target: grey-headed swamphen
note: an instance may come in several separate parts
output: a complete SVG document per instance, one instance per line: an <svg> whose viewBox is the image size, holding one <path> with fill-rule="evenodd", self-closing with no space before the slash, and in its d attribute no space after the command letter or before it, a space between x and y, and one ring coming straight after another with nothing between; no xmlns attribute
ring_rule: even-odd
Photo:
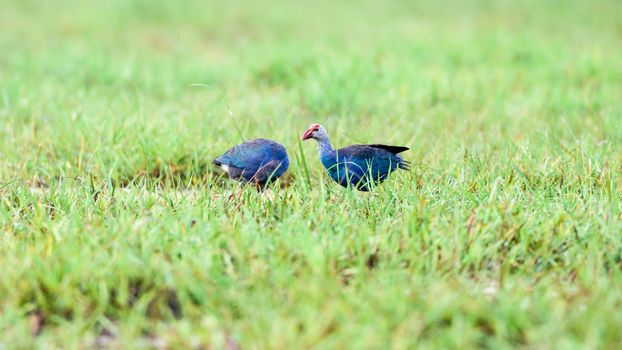
<svg viewBox="0 0 622 350"><path fill-rule="evenodd" d="M289 159L286 150L283 145L271 140L261 138L248 141L235 146L227 151L222 155L214 159L212 163L220 167L228 174L230 178L243 183L251 183L256 185L259 189L263 189L269 183L277 179L285 173L289 165Z"/></svg>
<svg viewBox="0 0 622 350"><path fill-rule="evenodd" d="M395 169L410 170L410 163L397 154L410 149L406 147L377 144L361 145L354 145L334 150L331 144L326 130L320 124L312 124L302 137L302 140L315 139L318 143L320 158L330 177L342 186L347 187L354 187L361 191L369 191L374 185L382 183Z"/></svg>

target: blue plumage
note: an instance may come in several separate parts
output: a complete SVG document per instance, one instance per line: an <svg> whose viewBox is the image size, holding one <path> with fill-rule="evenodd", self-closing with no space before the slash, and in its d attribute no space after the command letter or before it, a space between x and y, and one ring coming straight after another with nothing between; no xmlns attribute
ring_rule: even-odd
<svg viewBox="0 0 622 350"><path fill-rule="evenodd" d="M313 124L303 136L303 140L313 138L318 141L320 160L331 178L344 187L354 187L362 191L369 191L376 184L380 184L394 171L398 169L409 170L409 163L397 154L409 149L407 147L383 145L379 144L363 145L353 145L338 150L334 150L323 127L318 124Z"/></svg>
<svg viewBox="0 0 622 350"><path fill-rule="evenodd" d="M277 179L285 173L289 165L289 160L285 147L275 141L264 139L255 139L240 144L232 148L219 157L213 160L213 164L219 166L233 179L245 183L253 183L262 188L267 184Z"/></svg>

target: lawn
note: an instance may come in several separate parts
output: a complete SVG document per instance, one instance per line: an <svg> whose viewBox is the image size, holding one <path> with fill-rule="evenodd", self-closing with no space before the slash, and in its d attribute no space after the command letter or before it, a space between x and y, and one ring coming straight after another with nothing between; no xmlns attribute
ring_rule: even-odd
<svg viewBox="0 0 622 350"><path fill-rule="evenodd" d="M0 349L54 348L333 349L486 348L575 349L622 348L622 4L617 0L437 1L156 1L0 0ZM398 171L372 193L360 193L338 186L325 174L314 141L300 142L301 134L315 121L325 126L337 147L363 142L410 146L404 157L413 163L411 172ZM284 143L292 162L285 177L271 187L273 198L225 179L210 161L235 144L259 136Z"/></svg>

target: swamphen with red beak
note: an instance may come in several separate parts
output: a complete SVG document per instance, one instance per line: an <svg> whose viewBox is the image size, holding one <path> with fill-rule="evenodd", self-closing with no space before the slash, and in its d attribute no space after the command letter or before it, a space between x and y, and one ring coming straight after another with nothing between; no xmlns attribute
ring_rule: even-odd
<svg viewBox="0 0 622 350"><path fill-rule="evenodd" d="M369 191L374 185L382 183L390 174L397 169L410 170L410 164L397 154L410 149L406 147L377 144L363 145L353 145L334 151L326 131L320 124L312 124L302 137L302 140L315 139L318 143L320 158L330 177L344 187L352 186L361 191Z"/></svg>
<svg viewBox="0 0 622 350"><path fill-rule="evenodd" d="M213 164L219 166L228 174L230 178L245 183L251 183L256 185L259 189L263 189L266 185L282 176L288 168L289 164L289 160L285 147L275 141L264 139L255 139L240 144L230 149L220 156L213 160Z"/></svg>

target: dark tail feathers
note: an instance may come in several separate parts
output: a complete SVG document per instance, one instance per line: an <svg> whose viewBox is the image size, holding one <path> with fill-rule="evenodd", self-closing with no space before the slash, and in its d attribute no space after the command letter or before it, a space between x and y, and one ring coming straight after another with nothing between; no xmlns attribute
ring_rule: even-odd
<svg viewBox="0 0 622 350"><path fill-rule="evenodd" d="M397 154L405 151L410 149L408 147L400 146L396 146L380 144L369 144L371 145L367 145L367 146L375 148L383 149L390 152L394 154Z"/></svg>

